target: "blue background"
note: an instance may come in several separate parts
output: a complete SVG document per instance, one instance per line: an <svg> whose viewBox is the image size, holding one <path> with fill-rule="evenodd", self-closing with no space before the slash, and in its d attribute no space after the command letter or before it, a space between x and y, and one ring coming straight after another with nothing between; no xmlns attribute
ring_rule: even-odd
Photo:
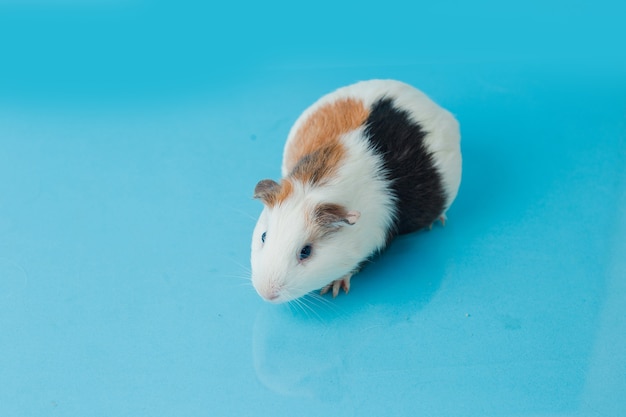
<svg viewBox="0 0 626 417"><path fill-rule="evenodd" d="M626 416L626 97L625 8L621 2L401 2L217 4L123 0L0 0L0 416L296 416ZM299 113L321 95L343 85L368 78L397 78L419 87L458 117L463 133L464 178L446 226L396 239L387 252L354 279L351 293L326 302L312 300L305 306L264 304L248 281L250 235L261 206L249 197L259 178L278 177L284 138Z"/></svg>

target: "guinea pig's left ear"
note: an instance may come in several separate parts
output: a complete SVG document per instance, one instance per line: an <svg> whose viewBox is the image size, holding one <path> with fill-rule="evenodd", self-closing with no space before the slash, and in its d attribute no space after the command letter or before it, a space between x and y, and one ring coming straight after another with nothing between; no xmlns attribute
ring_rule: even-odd
<svg viewBox="0 0 626 417"><path fill-rule="evenodd" d="M337 228L346 225L354 225L360 217L360 212L351 210L349 211L342 205L330 203L324 203L317 206L314 213L315 222L319 225L326 228Z"/></svg>
<svg viewBox="0 0 626 417"><path fill-rule="evenodd" d="M255 188L253 198L262 200L266 205L272 205L281 187L278 183L270 179L265 179L258 182Z"/></svg>

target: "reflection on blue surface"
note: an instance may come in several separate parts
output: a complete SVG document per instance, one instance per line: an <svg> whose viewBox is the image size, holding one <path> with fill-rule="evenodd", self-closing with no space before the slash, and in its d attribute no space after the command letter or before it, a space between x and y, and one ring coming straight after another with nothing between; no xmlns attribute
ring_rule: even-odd
<svg viewBox="0 0 626 417"><path fill-rule="evenodd" d="M332 16L323 3L299 21L291 7L219 6L100 0L87 7L72 1L18 3L0 0L0 40L0 49L0 415L129 416L229 415L308 416L626 416L626 77L626 59L621 51L623 7L609 3L587 7L553 3L506 9L489 1L465 6L388 4L377 8L338 6ZM278 176L283 142L296 116L319 96L347 83L377 77L397 78L421 88L458 117L463 133L464 178L446 226L402 237L354 279L351 292L334 300L309 298L304 306L265 304L248 281L250 235L261 206L249 197L258 179ZM378 37L363 36L376 26Z"/></svg>

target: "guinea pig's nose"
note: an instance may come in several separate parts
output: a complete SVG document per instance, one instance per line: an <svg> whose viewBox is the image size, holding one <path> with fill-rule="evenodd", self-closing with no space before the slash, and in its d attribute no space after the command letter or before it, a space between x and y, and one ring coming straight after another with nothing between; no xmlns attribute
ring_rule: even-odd
<svg viewBox="0 0 626 417"><path fill-rule="evenodd" d="M268 286L268 287L262 289L259 293L264 300L269 301L274 301L278 299L280 295L280 289L276 288L272 286Z"/></svg>

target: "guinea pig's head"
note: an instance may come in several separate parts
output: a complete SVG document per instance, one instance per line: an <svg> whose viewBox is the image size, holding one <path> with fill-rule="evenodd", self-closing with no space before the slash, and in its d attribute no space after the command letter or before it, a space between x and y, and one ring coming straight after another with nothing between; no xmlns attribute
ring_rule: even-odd
<svg viewBox="0 0 626 417"><path fill-rule="evenodd" d="M322 287L350 272L355 265L354 259L359 255L350 238L350 230L358 220L360 213L356 211L351 211L339 204L320 200L314 193L307 192L306 187L297 181L283 180L279 184L272 180L262 180L256 185L254 198L261 200L264 206L253 233L251 251L252 283L256 290L263 299L275 303L290 301Z"/></svg>

